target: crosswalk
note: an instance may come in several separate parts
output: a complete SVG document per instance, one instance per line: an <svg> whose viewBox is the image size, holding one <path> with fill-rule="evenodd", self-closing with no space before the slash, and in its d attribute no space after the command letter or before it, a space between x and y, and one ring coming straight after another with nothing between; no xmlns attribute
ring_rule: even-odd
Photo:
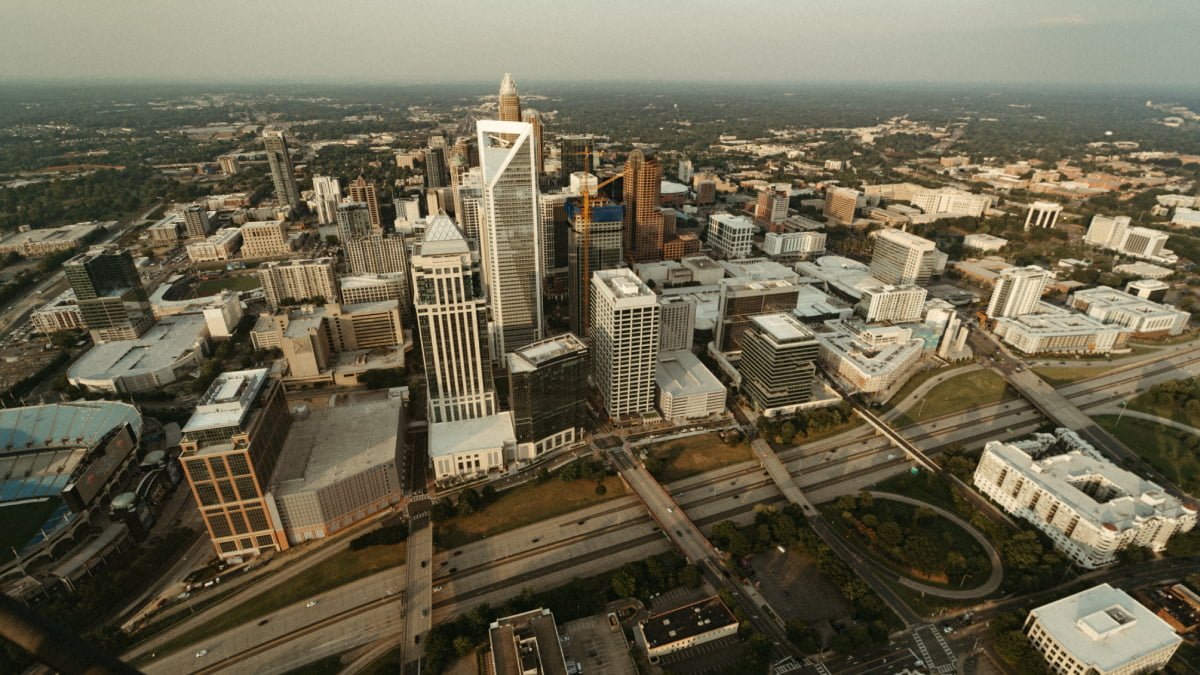
<svg viewBox="0 0 1200 675"><path fill-rule="evenodd" d="M932 673L950 674L956 672L956 658L941 632L936 626L922 625L914 628L912 632L915 643L927 670Z"/></svg>

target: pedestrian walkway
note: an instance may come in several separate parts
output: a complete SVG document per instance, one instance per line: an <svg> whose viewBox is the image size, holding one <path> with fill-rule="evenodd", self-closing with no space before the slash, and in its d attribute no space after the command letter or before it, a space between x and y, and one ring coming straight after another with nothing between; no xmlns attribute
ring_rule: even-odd
<svg viewBox="0 0 1200 675"><path fill-rule="evenodd" d="M1116 415L1149 421L1179 430L1195 435L1200 436L1200 429L1177 421L1143 412L1111 405L1090 412L1094 415L1100 414L1107 415Z"/></svg>

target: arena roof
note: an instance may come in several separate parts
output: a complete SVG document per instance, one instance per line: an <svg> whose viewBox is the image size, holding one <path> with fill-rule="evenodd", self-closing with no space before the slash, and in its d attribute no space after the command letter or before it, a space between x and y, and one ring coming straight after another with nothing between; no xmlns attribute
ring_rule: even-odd
<svg viewBox="0 0 1200 675"><path fill-rule="evenodd" d="M19 454L38 450L95 445L106 434L123 423L130 423L136 436L141 436L142 421L137 409L125 403L102 401L77 401L68 403L0 409L0 455Z"/></svg>

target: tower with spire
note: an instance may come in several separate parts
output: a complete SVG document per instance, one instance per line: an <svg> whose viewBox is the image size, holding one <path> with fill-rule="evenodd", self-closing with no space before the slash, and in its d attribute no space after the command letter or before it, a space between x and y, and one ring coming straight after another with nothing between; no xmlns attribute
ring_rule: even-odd
<svg viewBox="0 0 1200 675"><path fill-rule="evenodd" d="M499 121L522 122L522 117L519 97L516 85L510 73L505 73L500 85L499 94Z"/></svg>

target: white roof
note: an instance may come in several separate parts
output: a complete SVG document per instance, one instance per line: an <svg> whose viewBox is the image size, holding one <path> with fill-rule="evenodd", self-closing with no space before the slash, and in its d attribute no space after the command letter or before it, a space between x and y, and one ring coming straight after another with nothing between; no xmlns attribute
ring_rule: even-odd
<svg viewBox="0 0 1200 675"><path fill-rule="evenodd" d="M430 457L452 456L463 452L484 451L499 448L516 443L512 412L503 412L498 414L472 419L438 423L431 423L428 428L428 444Z"/></svg>
<svg viewBox="0 0 1200 675"><path fill-rule="evenodd" d="M234 426L241 424L269 376L269 369L264 368L223 373L216 378L202 397L182 431L185 435L193 431Z"/></svg>
<svg viewBox="0 0 1200 675"><path fill-rule="evenodd" d="M396 461L401 430L400 425L403 401L391 399L312 410L307 418L295 420L288 434L272 484L272 490L282 495L320 489L375 467Z"/></svg>
<svg viewBox="0 0 1200 675"><path fill-rule="evenodd" d="M112 380L140 375L171 366L194 350L208 335L206 321L202 315L182 314L162 318L142 336L134 340L119 340L95 345L68 369L69 377L73 380Z"/></svg>
<svg viewBox="0 0 1200 675"><path fill-rule="evenodd" d="M1138 659L1182 641L1171 626L1122 590L1116 589L1105 583L1030 611L1046 632L1077 660L1094 668L1100 672L1115 672Z"/></svg>
<svg viewBox="0 0 1200 675"><path fill-rule="evenodd" d="M508 354L509 372L526 372L534 370L540 365L554 358L570 353L586 353L587 348L579 338L570 332L532 343Z"/></svg>
<svg viewBox="0 0 1200 675"><path fill-rule="evenodd" d="M784 342L814 338L814 333L791 315L784 313L761 315L751 318L752 322L779 341Z"/></svg>
<svg viewBox="0 0 1200 675"><path fill-rule="evenodd" d="M725 388L715 376L688 350L663 352L659 354L656 370L656 384L661 391L674 397L702 396L715 392L724 392Z"/></svg>

